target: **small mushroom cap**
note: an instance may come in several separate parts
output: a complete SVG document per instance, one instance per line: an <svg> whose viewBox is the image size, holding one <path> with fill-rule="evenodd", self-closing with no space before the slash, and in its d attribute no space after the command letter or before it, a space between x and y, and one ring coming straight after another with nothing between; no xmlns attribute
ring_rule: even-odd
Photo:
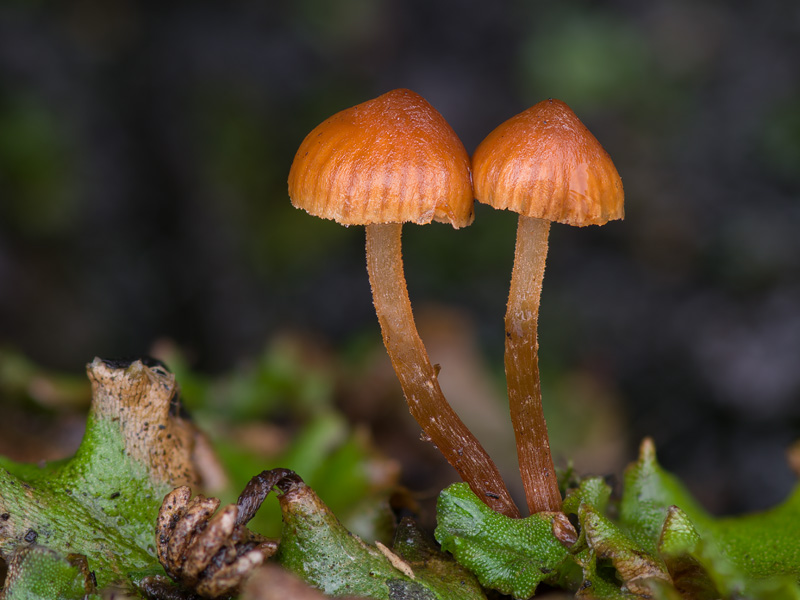
<svg viewBox="0 0 800 600"><path fill-rule="evenodd" d="M472 162L475 195L478 200L499 209L508 209L523 215L576 226L601 225L611 220L624 218L624 198L622 181L609 155L568 106L560 100L550 99L539 103L501 124L484 139L475 151Z"/></svg>
<svg viewBox="0 0 800 600"><path fill-rule="evenodd" d="M288 178L289 194L294 206L316 216L336 220L339 224L429 223L433 220L450 223L457 228L472 223L474 206L469 167L469 157L459 138L441 115L423 98L411 90L397 89L333 115L310 132L301 144L293 161Z"/></svg>

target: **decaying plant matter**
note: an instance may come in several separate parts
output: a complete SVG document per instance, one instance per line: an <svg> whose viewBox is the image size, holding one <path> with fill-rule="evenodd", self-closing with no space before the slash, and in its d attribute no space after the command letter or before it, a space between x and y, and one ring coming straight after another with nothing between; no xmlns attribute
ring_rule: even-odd
<svg viewBox="0 0 800 600"><path fill-rule="evenodd" d="M168 575L204 598L218 598L235 592L248 574L277 551L277 542L251 532L244 526L255 511L247 513L238 505L229 505L217 512L220 500L199 495L191 499L191 489L185 485L166 495L159 513L156 533L158 558Z"/></svg>

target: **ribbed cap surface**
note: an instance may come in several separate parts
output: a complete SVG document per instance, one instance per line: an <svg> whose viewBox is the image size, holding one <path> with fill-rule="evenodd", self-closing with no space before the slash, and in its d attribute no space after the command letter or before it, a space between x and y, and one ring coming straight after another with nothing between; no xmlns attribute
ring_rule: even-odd
<svg viewBox="0 0 800 600"><path fill-rule="evenodd" d="M473 199L469 169L469 158L459 138L441 115L421 96L409 90L398 89L335 114L311 131L299 147L289 173L289 192L293 205L316 216L332 219L342 224L363 224L412 222L422 224L435 220L450 223L455 227L469 225L473 219Z"/></svg>
<svg viewBox="0 0 800 600"><path fill-rule="evenodd" d="M475 196L479 201L500 209L508 209L524 215L576 226L601 225L611 220L624 218L624 198L622 181L609 155L568 106L559 100L551 99L539 103L501 124L484 139L475 151L472 162Z"/></svg>

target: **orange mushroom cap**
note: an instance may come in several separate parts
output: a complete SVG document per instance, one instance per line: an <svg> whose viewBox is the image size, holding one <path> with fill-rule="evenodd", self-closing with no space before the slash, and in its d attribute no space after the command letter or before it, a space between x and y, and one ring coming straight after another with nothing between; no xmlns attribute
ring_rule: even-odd
<svg viewBox="0 0 800 600"><path fill-rule="evenodd" d="M333 115L311 131L301 144L293 161L288 178L289 192L293 205L319 217L332 219L342 224L429 223L433 220L450 223L456 228L470 224L474 216L468 154L459 138L441 115L423 98L411 90L397 89Z"/></svg>
<svg viewBox="0 0 800 600"><path fill-rule="evenodd" d="M611 220L624 218L624 198L622 181L609 155L568 106L560 100L550 99L541 102L501 124L484 139L474 153L472 163L475 195L478 200L499 209L508 209L523 215L576 226L601 225Z"/></svg>

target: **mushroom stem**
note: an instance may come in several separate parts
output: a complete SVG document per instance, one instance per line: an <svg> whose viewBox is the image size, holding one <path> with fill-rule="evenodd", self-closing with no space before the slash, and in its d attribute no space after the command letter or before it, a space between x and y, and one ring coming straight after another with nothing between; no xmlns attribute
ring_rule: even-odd
<svg viewBox="0 0 800 600"><path fill-rule="evenodd" d="M478 497L494 510L511 517L519 517L520 513L513 501L496 466L478 441L449 405L440 388L436 370L432 365L415 325L403 270L401 247L402 224L373 224L366 226L366 244L367 266L376 311L381 327L384 343L405 395L411 414L425 433Z"/></svg>
<svg viewBox="0 0 800 600"><path fill-rule="evenodd" d="M547 252L550 221L531 217L519 216L515 254L506 316L505 365L511 416L515 433L519 465L528 506L531 513L546 511L560 511L562 502L550 450L548 435L542 407L538 359L538 344L537 335L539 306Z"/></svg>

